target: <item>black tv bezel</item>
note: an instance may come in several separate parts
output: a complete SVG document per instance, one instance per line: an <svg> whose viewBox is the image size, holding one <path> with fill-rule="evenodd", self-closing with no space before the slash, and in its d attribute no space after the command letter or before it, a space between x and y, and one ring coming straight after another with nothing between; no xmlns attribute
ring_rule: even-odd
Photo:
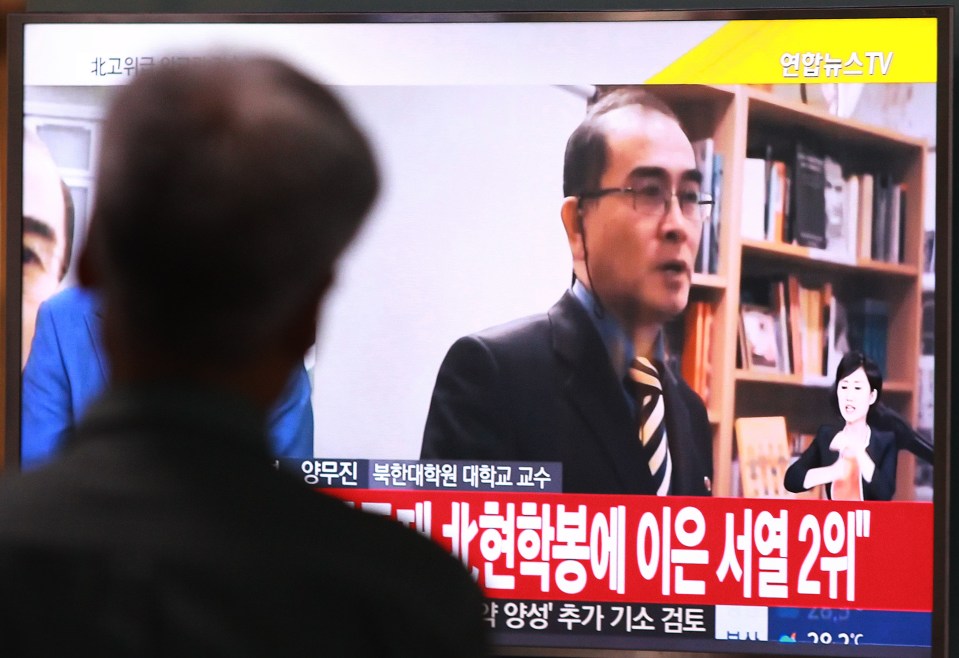
<svg viewBox="0 0 959 658"><path fill-rule="evenodd" d="M935 462L949 468L934 468L934 557L932 657L943 658L950 655L952 622L959 628L959 578L953 573L949 558L954 528L959 528L959 506L949 472L959 468L959 450L951 450L949 439L956 424L952 416L958 401L951 381L959 375L959 362L952 344L951 318L958 300L952 263L959 255L954 234L957 218L952 194L957 185L953 160L956 148L954 129L956 2L948 4L904 5L773 7L642 9L509 10L451 11L396 11L261 13L204 10L199 13L30 13L7 16L8 89L6 199L4 218L4 343L2 359L4 369L3 470L8 473L19 470L20 446L21 312L22 149L12 147L23 141L23 106L24 26L34 24L262 23L445 23L669 21L840 18L885 18L930 17L938 19L938 89L946 88L947 93L937 93L936 224L936 334L936 362L949 367L937 367L935 379ZM599 656L636 655L636 650L501 646L494 651L499 655L531 656L554 655ZM807 653L809 645L777 645L780 655L807 656L832 655L820 644L815 653ZM683 647L683 653L707 656L754 656L759 654L709 650L699 651ZM670 647L664 642L641 652L669 651Z"/></svg>

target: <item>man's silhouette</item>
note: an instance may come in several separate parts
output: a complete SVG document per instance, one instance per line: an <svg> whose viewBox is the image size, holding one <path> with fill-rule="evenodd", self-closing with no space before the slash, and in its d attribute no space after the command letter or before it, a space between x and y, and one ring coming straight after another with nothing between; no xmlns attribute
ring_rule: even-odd
<svg viewBox="0 0 959 658"><path fill-rule="evenodd" d="M313 341L320 304L333 279L335 260L356 232L376 193L377 179L369 146L342 107L326 89L278 61L229 57L145 72L120 91L109 115L100 162L98 194L78 276L103 297L103 343L112 365L107 392L87 410L63 456L48 466L0 485L0 634L9 655L474 656L483 653L482 599L463 568L434 544L391 521L357 512L272 469L267 437L267 413Z"/></svg>

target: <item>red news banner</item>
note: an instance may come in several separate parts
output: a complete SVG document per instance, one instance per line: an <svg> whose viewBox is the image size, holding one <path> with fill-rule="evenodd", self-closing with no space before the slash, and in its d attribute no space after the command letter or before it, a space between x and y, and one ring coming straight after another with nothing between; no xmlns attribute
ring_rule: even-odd
<svg viewBox="0 0 959 658"><path fill-rule="evenodd" d="M354 490L324 490L367 511L387 515L433 539L468 565L489 598L720 605L743 605L919 611L931 612L933 515L932 504L899 502L859 503L794 500L551 494Z"/></svg>

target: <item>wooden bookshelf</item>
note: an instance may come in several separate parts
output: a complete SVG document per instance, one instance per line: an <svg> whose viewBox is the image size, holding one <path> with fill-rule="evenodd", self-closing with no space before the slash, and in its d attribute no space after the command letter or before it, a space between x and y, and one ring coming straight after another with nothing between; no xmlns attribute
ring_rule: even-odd
<svg viewBox="0 0 959 658"><path fill-rule="evenodd" d="M883 388L883 400L915 425L917 420L918 374L922 313L923 202L925 142L887 129L829 115L813 107L779 99L768 91L744 86L668 86L660 93L676 111L693 140L713 137L715 152L723 156L722 202L719 214L719 260L717 274L694 274L692 297L710 301L713 309L710 394L707 405L714 432L714 495L729 495L733 491L734 419L750 415L784 415L791 431L814 432L818 425L835 423L838 415L829 410L828 396L833 377L742 369L737 362L741 283L745 277L778 277L790 274L818 284L830 283L837 296L880 298L888 307L887 361L889 369ZM853 258L809 247L775 241L743 239L740 225L746 156L769 134L783 141L803 139L818 143L848 171L880 170L907 189L903 215L906 222L900 247L902 262L885 262L860 253ZM912 499L914 461L909 453L901 453L896 498Z"/></svg>
<svg viewBox="0 0 959 658"><path fill-rule="evenodd" d="M727 283L725 277L715 274L694 273L692 277L692 287L705 290L713 290L722 291L726 289Z"/></svg>

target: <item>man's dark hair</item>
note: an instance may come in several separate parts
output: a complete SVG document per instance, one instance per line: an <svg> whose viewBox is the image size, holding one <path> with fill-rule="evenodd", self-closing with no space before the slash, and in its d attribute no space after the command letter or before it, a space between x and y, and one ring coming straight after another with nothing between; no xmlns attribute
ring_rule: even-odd
<svg viewBox="0 0 959 658"><path fill-rule="evenodd" d="M564 158L563 190L564 196L579 196L584 192L597 189L607 165L607 142L601 119L605 114L620 108L634 106L641 111L654 111L679 122L675 114L667 104L642 87L629 86L608 88L598 87L596 93L590 100L586 116L568 139Z"/></svg>
<svg viewBox="0 0 959 658"><path fill-rule="evenodd" d="M100 185L90 223L88 262L123 328L138 345L207 363L235 363L271 342L316 295L372 204L379 182L369 144L330 90L282 62L266 58L210 58L181 67L159 67L140 75L118 93L108 117L99 175Z"/></svg>
<svg viewBox="0 0 959 658"><path fill-rule="evenodd" d="M59 279L62 281L69 269L72 259L72 254L74 241L75 223L75 204L70 189L65 182L61 179L60 183L64 201L64 252Z"/></svg>

